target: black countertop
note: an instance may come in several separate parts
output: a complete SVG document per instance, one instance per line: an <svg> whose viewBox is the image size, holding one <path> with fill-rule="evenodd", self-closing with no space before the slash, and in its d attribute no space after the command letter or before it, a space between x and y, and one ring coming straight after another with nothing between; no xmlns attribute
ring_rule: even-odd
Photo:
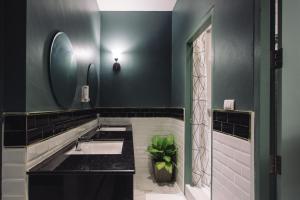
<svg viewBox="0 0 300 200"><path fill-rule="evenodd" d="M134 174L135 172L134 154L132 134L132 130L131 125L126 125L126 132L102 132L96 131L96 128L83 136L85 138L92 138L95 140L115 140L124 139L122 154L116 155L68 155L65 153L75 147L76 141L69 145L65 147L61 150L46 160L39 164L34 167L27 172L28 175L59 174L126 174Z"/></svg>

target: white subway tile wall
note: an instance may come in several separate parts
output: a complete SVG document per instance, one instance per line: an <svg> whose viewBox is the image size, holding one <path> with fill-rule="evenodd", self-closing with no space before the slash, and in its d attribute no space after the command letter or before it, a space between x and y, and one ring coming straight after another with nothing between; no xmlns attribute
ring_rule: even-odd
<svg viewBox="0 0 300 200"><path fill-rule="evenodd" d="M184 189L184 121L176 119L170 118L102 118L102 123L107 124L124 124L128 123L132 124L135 156L135 161L136 173L135 177L136 183L134 184L138 187L146 187L144 188L139 188L142 190L146 190L147 186L144 185L143 179L148 175L151 170L150 160L148 152L146 150L151 141L151 138L155 135L161 135L174 134L178 147L177 173L177 184L182 192ZM148 188L150 190L152 189Z"/></svg>
<svg viewBox="0 0 300 200"><path fill-rule="evenodd" d="M72 142L77 138L93 129L97 126L97 120L92 120L94 121L89 122L78 127L65 132L64 134L61 134L57 136L35 144L27 146L26 161L26 169L29 169L41 162L61 149Z"/></svg>
<svg viewBox="0 0 300 200"><path fill-rule="evenodd" d="M253 183L253 173L252 173L254 165L253 160L253 145L251 141L244 140L228 135L218 132L214 131L213 134L213 185L212 187L213 191L212 195L214 200L251 200L254 198L253 195L252 190L254 186Z"/></svg>
<svg viewBox="0 0 300 200"><path fill-rule="evenodd" d="M2 171L3 175L2 180L2 200L24 200L28 199L27 194L27 180L26 171L37 164L41 162L58 151L63 147L76 139L76 138L92 129L97 125L97 120L92 120L94 121L85 124L77 128L68 131L63 134L57 136L36 144L30 145L26 148L3 148L2 157L3 168ZM164 135L174 133L178 145L177 178L177 184L183 192L184 182L184 121L171 118L102 118L102 123L125 124L131 123L133 127L133 136L135 148L136 176L143 173L142 178L147 173L148 175L150 170L149 163L150 159L146 150L153 135L158 134Z"/></svg>
<svg viewBox="0 0 300 200"><path fill-rule="evenodd" d="M73 141L78 137L86 133L96 127L97 123L97 120L94 120L79 127L65 132L65 133L36 144L30 145L26 148L2 148L2 165L3 163L2 172L2 200L28 200L27 193L27 180L26 171L55 153L68 144Z"/></svg>
<svg viewBox="0 0 300 200"><path fill-rule="evenodd" d="M25 200L26 198L26 172L25 168L26 149L24 148L13 149L9 148L3 148L2 151L2 199L13 200Z"/></svg>

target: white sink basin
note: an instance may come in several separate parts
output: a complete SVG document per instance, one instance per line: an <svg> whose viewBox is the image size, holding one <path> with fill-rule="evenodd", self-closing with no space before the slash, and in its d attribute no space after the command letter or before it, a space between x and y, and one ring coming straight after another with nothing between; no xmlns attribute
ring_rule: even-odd
<svg viewBox="0 0 300 200"><path fill-rule="evenodd" d="M122 154L123 142L124 141L92 141L88 142L83 142L79 144L81 149L80 151L76 151L75 148L75 147L71 150L66 153L68 155L111 155L115 155Z"/></svg>
<svg viewBox="0 0 300 200"><path fill-rule="evenodd" d="M126 127L101 127L100 130L97 131L113 131L111 132L118 131L126 131Z"/></svg>

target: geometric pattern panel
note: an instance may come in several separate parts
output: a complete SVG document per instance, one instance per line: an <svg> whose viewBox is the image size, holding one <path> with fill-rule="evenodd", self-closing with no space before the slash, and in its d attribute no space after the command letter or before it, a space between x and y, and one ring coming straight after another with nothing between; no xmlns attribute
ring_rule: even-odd
<svg viewBox="0 0 300 200"><path fill-rule="evenodd" d="M211 118L209 114L210 105L208 101L208 77L207 68L210 67L210 63L208 60L209 50L207 43L210 43L210 37L206 37L211 33L205 30L193 43L193 67L192 71L193 87L192 94L193 92L192 100L193 98L192 105L193 106L192 113L192 184L195 186L200 188L204 186L210 187L211 183L211 126Z"/></svg>

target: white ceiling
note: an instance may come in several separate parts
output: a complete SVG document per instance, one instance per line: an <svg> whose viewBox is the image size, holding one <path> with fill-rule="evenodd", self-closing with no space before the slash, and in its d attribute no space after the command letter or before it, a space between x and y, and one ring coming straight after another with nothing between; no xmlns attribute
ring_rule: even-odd
<svg viewBox="0 0 300 200"><path fill-rule="evenodd" d="M172 11L175 5L177 0L97 0L98 2L99 10L104 11Z"/></svg>

